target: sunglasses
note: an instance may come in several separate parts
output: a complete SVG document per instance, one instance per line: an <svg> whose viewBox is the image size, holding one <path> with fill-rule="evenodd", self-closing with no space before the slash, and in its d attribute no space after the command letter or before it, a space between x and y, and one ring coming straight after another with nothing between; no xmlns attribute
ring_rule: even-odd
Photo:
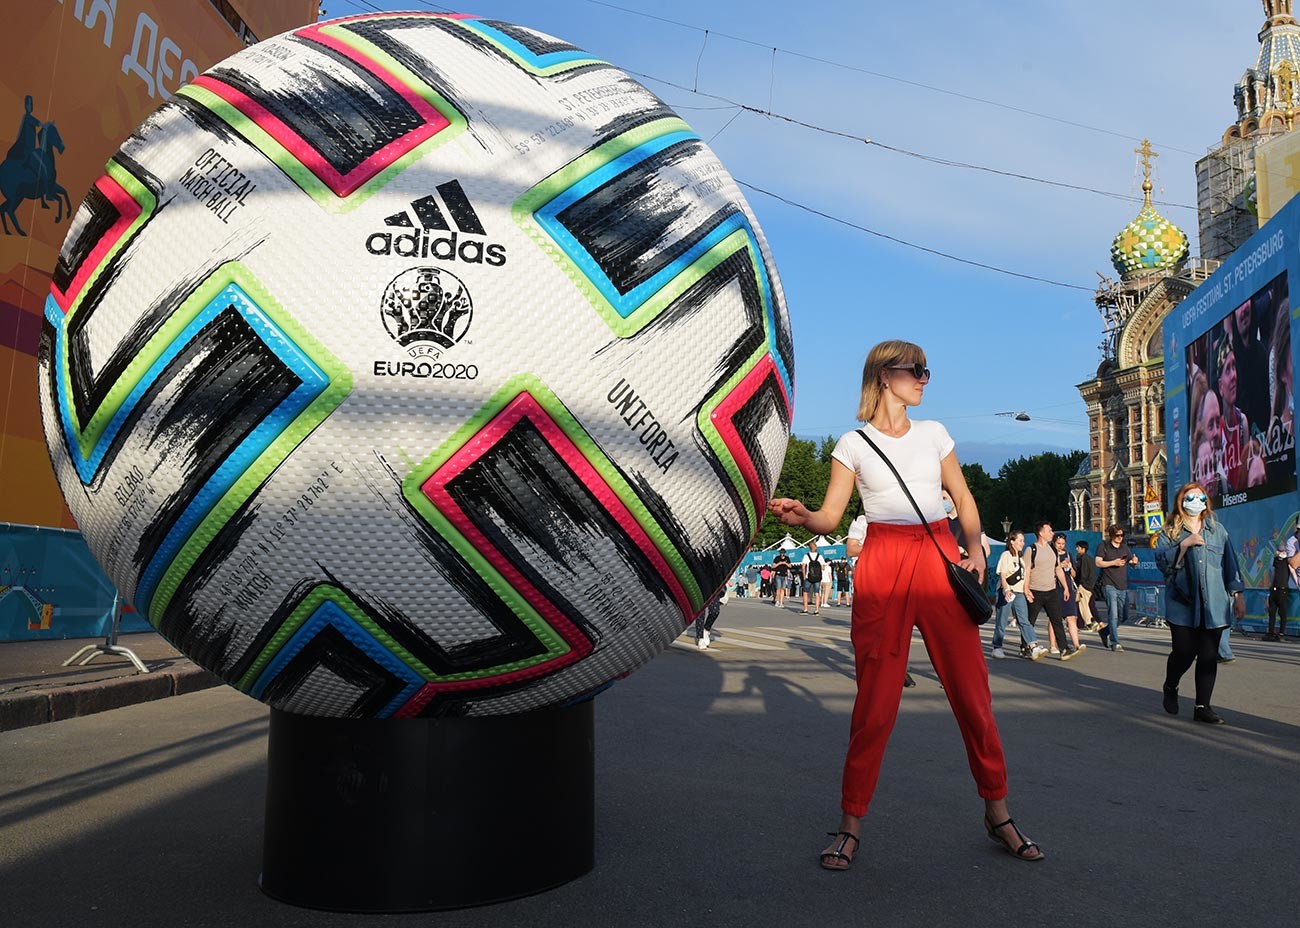
<svg viewBox="0 0 1300 928"><path fill-rule="evenodd" d="M931 376L931 370L918 362L910 365L897 365L888 367L889 370L899 370L909 372L916 380L920 381L924 380L928 381Z"/></svg>
<svg viewBox="0 0 1300 928"><path fill-rule="evenodd" d="M1184 502L1186 503L1198 501L1203 502L1207 502L1208 498L1206 494L1195 494L1189 493L1184 496Z"/></svg>

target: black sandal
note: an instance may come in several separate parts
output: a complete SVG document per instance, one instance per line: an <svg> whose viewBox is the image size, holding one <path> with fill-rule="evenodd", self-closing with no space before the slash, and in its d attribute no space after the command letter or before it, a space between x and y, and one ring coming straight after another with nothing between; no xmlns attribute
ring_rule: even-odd
<svg viewBox="0 0 1300 928"><path fill-rule="evenodd" d="M820 857L820 863L823 869L835 871L847 870L852 863L852 856L845 854L844 850L847 844L847 840L852 839L855 843L854 856L860 846L859 837L843 830L838 832L828 832L827 835L841 838L835 850L822 853ZM831 866L830 862L840 860L844 861L844 866Z"/></svg>
<svg viewBox="0 0 1300 928"><path fill-rule="evenodd" d="M1011 818L999 824L993 824L986 814L984 821L989 838L1018 859L1028 862L1035 862L1045 859L1045 855L1037 844L1024 836ZM998 835L996 831L1008 825L1012 826L1018 839L1022 842L1018 848L1013 848L1011 844ZM1031 849L1037 849L1039 853L1034 856L1026 856Z"/></svg>

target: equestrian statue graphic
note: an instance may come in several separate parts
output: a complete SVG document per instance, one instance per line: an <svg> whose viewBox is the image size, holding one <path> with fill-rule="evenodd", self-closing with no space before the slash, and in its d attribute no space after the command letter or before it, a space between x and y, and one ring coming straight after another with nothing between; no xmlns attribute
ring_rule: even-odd
<svg viewBox="0 0 1300 928"><path fill-rule="evenodd" d="M18 235L26 235L18 220L16 209L27 199L39 199L42 209L49 209L49 200L53 200L57 207L56 223L61 222L66 210L70 216L72 210L67 191L57 183L54 152L63 153L66 148L54 121L42 123L32 113L34 100L29 94L25 99L25 110L20 122L18 137L0 164L0 220L6 234L11 234L8 227L11 219Z"/></svg>

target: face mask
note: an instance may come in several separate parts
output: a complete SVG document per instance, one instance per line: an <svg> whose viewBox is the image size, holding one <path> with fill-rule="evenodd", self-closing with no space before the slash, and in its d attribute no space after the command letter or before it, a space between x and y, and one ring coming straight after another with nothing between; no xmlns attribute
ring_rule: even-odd
<svg viewBox="0 0 1300 928"><path fill-rule="evenodd" d="M1185 512L1191 515L1197 515L1205 511L1207 507L1207 503L1204 497L1199 496L1185 496L1183 500L1183 508Z"/></svg>
<svg viewBox="0 0 1300 928"><path fill-rule="evenodd" d="M953 510L953 505L951 501L945 499L943 502L943 506L945 514L950 514Z"/></svg>

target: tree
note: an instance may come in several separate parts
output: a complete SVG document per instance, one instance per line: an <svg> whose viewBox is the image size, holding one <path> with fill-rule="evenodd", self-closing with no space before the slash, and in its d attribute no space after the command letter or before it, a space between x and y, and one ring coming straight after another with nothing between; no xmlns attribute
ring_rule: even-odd
<svg viewBox="0 0 1300 928"><path fill-rule="evenodd" d="M1030 531L1035 522L1046 520L1061 530L1069 525L1069 481L1086 455L1085 451L1074 451L1065 455L1049 452L1008 461L1000 468L990 499L990 510L985 517L986 524L990 522L999 526L1002 518L1009 518L1014 529Z"/></svg>
<svg viewBox="0 0 1300 928"><path fill-rule="evenodd" d="M1083 450L1062 454L1046 452L1005 462L993 478L979 463L961 464L964 477L980 512L983 531L992 538L1003 538L1001 522L1008 518L1014 528L1030 531L1034 522L1048 519L1056 528L1065 529L1069 523L1069 481L1087 455ZM834 439L829 436L819 441L790 438L784 465L773 496L800 499L811 509L820 508L829 480ZM762 548L774 544L786 534L787 528L769 515L764 515L754 546ZM852 519L861 512L861 504L855 491L837 527L826 534L834 536L846 534Z"/></svg>
<svg viewBox="0 0 1300 928"><path fill-rule="evenodd" d="M979 463L961 464L963 476L974 499L981 517L983 530L993 538L1001 538L999 517L994 518L990 509L995 491L995 481ZM991 525L996 526L992 531L988 530Z"/></svg>
<svg viewBox="0 0 1300 928"><path fill-rule="evenodd" d="M829 481L831 455L836 443L834 438L828 436L819 442L790 436L785 461L773 495L799 499L811 510L821 507ZM789 530L769 514L764 516L754 546L764 548L777 543ZM827 534L834 536L846 534L850 522L861 511L855 493L837 527Z"/></svg>

